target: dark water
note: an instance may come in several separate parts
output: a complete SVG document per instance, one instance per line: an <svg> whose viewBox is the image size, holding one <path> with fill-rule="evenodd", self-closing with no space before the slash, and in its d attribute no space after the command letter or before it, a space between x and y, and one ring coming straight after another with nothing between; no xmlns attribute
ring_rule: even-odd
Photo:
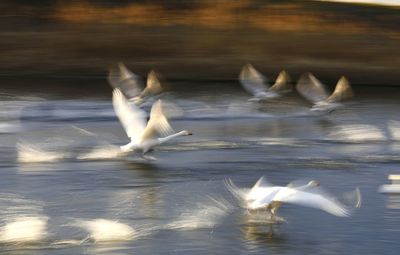
<svg viewBox="0 0 400 255"><path fill-rule="evenodd" d="M309 113L309 106L294 93L264 104L247 103L248 96L233 84L222 84L188 85L166 96L184 111L170 121L175 130L188 129L195 134L190 137L181 137L157 148L152 154L158 160L148 161L136 155L117 156L118 146L127 143L127 139L113 111L110 96L58 96L57 91L34 93L15 91L2 93L0 113L0 219L1 223L0 252L7 254L397 254L399 249L400 213L400 201L398 197L379 194L376 189L387 182L387 174L399 173L400 131L399 104L395 94L399 90L388 88L364 88L343 108L328 115L316 116ZM362 205L350 218L339 218L318 210L290 205L283 206L278 214L288 222L277 225L269 225L261 219L255 219L238 207L238 203L226 189L223 181L229 177L240 186L249 187L262 175L274 184L283 185L298 179L317 179L328 192L338 196L359 186L363 198ZM29 243L18 240L18 231L32 233L40 241ZM91 237L87 226L92 224L103 230L103 235ZM29 221L28 226L9 225L15 219ZM118 236L131 229L135 230L134 235ZM82 94L87 95L87 87L82 86ZM109 238L129 240L111 242ZM6 227L13 235L5 236Z"/></svg>

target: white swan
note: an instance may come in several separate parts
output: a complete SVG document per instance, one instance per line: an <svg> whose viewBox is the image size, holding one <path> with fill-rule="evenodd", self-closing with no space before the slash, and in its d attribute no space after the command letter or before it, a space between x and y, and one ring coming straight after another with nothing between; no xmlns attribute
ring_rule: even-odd
<svg viewBox="0 0 400 255"><path fill-rule="evenodd" d="M123 152L136 151L140 151L144 154L154 147L170 140L176 137L181 136L191 135L190 131L184 130L174 134L172 129L166 117L163 113L162 104L161 100L157 100L152 107L149 120L146 126L146 113L135 105L130 105L125 97L118 88L113 90L113 103L114 109L131 142L125 145L120 147ZM158 137L158 134L164 135L166 137Z"/></svg>
<svg viewBox="0 0 400 255"><path fill-rule="evenodd" d="M251 64L246 64L242 69L239 76L239 80L242 85L247 92L253 95L253 98L249 99L249 101L260 101L278 97L283 93L291 91L292 89L291 81L289 75L286 71L281 71L276 80L275 84L272 86L270 86L268 79L255 69Z"/></svg>
<svg viewBox="0 0 400 255"><path fill-rule="evenodd" d="M304 73L300 78L296 86L296 90L307 100L314 104L310 111L330 112L342 106L341 101L353 97L354 95L353 91L349 82L346 77L342 76L338 81L336 85L335 89L330 96L327 91L326 86L319 81L313 74L309 73Z"/></svg>
<svg viewBox="0 0 400 255"><path fill-rule="evenodd" d="M290 203L319 209L339 217L345 217L351 215L351 210L331 196L324 192L318 187L319 183L315 181L311 181L304 185L296 185L292 183L285 187L281 186L274 186L266 182L262 176L251 189L239 189L229 178L226 182L226 186L231 193L244 203L243 205L246 209L253 210L266 209L270 211L271 219L275 219L277 209L284 203ZM361 202L361 195L357 187L355 194L355 206L360 208Z"/></svg>
<svg viewBox="0 0 400 255"><path fill-rule="evenodd" d="M144 87L144 83L142 79L137 75L133 73L122 63L118 63L118 64L110 68L108 79L109 83L113 88L121 90L125 97L132 101L137 105L141 104L146 101L147 98L158 95L165 90L165 85L160 82L161 76L153 70L148 73L146 87Z"/></svg>

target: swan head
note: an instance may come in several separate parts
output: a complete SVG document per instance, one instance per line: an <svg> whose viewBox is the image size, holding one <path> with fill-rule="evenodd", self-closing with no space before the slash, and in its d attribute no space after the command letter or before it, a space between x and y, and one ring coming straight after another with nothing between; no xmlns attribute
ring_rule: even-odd
<svg viewBox="0 0 400 255"><path fill-rule="evenodd" d="M308 182L307 185L307 186L312 187L316 187L320 186L320 183L318 181L312 180Z"/></svg>
<svg viewBox="0 0 400 255"><path fill-rule="evenodd" d="M183 135L188 136L190 135L193 135L193 133L187 130L184 130L180 132L182 136Z"/></svg>

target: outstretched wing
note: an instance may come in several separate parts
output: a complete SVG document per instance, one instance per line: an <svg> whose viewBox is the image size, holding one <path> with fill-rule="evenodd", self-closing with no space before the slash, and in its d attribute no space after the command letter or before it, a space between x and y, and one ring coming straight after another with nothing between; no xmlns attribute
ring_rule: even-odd
<svg viewBox="0 0 400 255"><path fill-rule="evenodd" d="M113 102L114 110L126 132L127 136L131 138L131 140L137 140L141 136L144 131L146 127L146 114L141 109L134 105L130 105L125 97L119 89L114 89L113 94Z"/></svg>
<svg viewBox="0 0 400 255"><path fill-rule="evenodd" d="M325 100L328 96L328 94L325 85L320 82L315 76L310 73L304 73L300 78L296 86L296 90L304 97L311 102L315 104L316 103Z"/></svg>
<svg viewBox="0 0 400 255"><path fill-rule="evenodd" d="M354 96L354 93L349 82L346 77L342 76L337 83L334 91L326 100L326 101L331 103L338 102L342 100L350 98Z"/></svg>
<svg viewBox="0 0 400 255"><path fill-rule="evenodd" d="M271 91L280 92L288 92L292 90L293 88L289 74L284 70L280 72L276 80L274 85L270 88Z"/></svg>
<svg viewBox="0 0 400 255"><path fill-rule="evenodd" d="M333 215L341 217L345 217L350 216L351 212L348 208L347 209L344 205L334 198L322 193L313 193L299 190L290 188L284 187L279 192L272 200L285 203L290 203L309 207L322 210Z"/></svg>
<svg viewBox="0 0 400 255"><path fill-rule="evenodd" d="M264 76L254 68L251 64L246 64L242 69L239 78L241 84L246 91L254 96L256 96L261 93L265 93L268 89L269 85L267 78Z"/></svg>
<svg viewBox="0 0 400 255"><path fill-rule="evenodd" d="M118 64L111 67L109 71L108 80L111 86L120 90L126 98L130 99L139 96L142 91L144 86L143 81L139 76L133 73L122 63L118 63Z"/></svg>
<svg viewBox="0 0 400 255"><path fill-rule="evenodd" d="M157 73L153 70L152 70L148 73L146 87L141 94L140 97L144 98L145 97L151 95L157 95L163 92L165 89L164 87L166 82L164 80L161 76L161 75Z"/></svg>
<svg viewBox="0 0 400 255"><path fill-rule="evenodd" d="M153 105L150 114L150 118L148 122L147 126L144 131L142 137L145 141L145 139L151 139L157 137L158 134L162 136L166 136L172 134L173 130L169 123L167 118L163 112L162 100L157 100Z"/></svg>
<svg viewBox="0 0 400 255"><path fill-rule="evenodd" d="M249 200L255 200L260 198L260 197L264 195L265 188L269 188L274 186L273 185L266 181L264 176L262 176L255 184L250 190L246 196L246 199Z"/></svg>
<svg viewBox="0 0 400 255"><path fill-rule="evenodd" d="M236 197L238 200L243 202L246 198L246 196L248 193L250 189L240 188L229 178L227 180L226 178L224 182L226 187L227 188L229 192L230 191L232 195Z"/></svg>

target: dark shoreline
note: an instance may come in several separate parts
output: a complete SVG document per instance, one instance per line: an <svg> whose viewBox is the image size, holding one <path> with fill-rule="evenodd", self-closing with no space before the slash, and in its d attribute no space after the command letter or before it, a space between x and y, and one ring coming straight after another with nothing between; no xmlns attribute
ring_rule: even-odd
<svg viewBox="0 0 400 255"><path fill-rule="evenodd" d="M151 69L155 69L172 81L235 81L243 64L251 63L272 81L283 68L290 73L294 81L304 72L311 72L327 84L333 84L343 75L347 76L352 84L358 85L365 84L379 86L383 84L400 86L400 54L399 50L400 40L400 9L382 7L306 1L252 1L217 2L208 6L201 1L190 1L183 6L174 1L123 2L117 5L107 1L58 1L58 5L48 1L43 4L30 4L26 1L6 1L0 4L9 12L0 19L0 47L3 51L0 67L0 80L8 77L58 79L100 79L106 78L109 66L122 60L133 72L143 76Z"/></svg>

